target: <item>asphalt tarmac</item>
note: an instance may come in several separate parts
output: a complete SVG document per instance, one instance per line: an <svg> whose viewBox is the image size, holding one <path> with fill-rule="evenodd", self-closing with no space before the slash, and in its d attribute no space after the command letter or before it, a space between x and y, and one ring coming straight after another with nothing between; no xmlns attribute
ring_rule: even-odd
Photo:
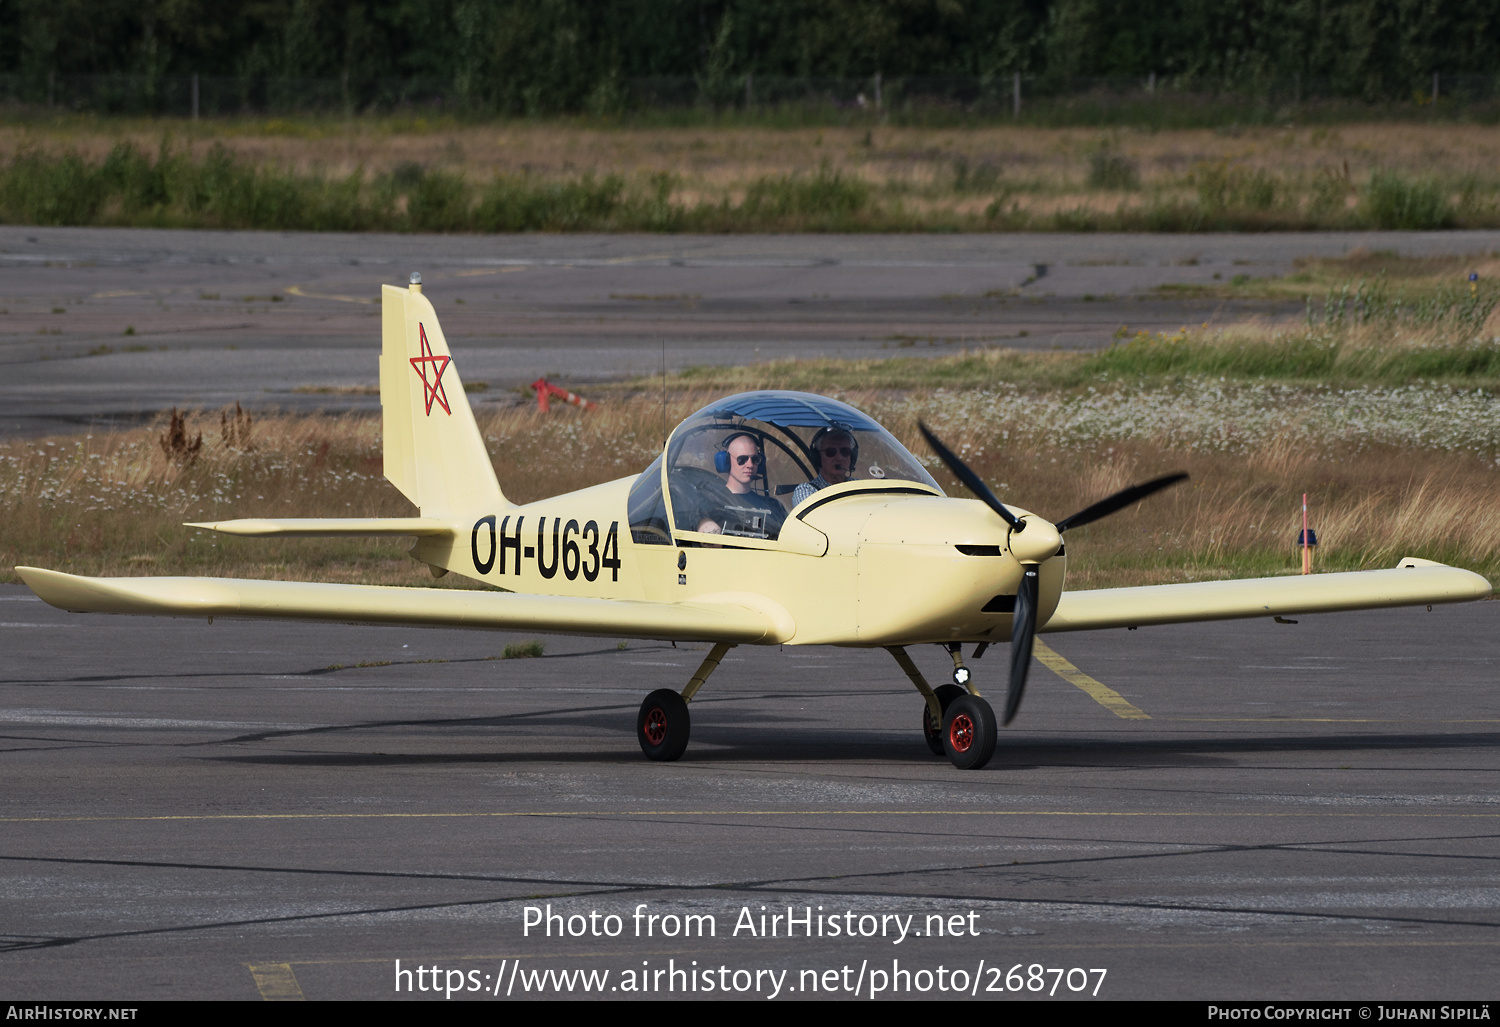
<svg viewBox="0 0 1500 1027"><path fill-rule="evenodd" d="M379 288L420 270L455 354L476 406L521 402L526 384L541 376L575 387L695 365L737 365L790 357L943 354L969 347L1098 348L1120 328L1173 331L1182 325L1257 317L1294 319L1303 313L1299 304L1197 299L1161 287L1286 274L1298 257L1341 254L1360 246L1412 254L1477 253L1500 249L1500 233L1337 233L1199 236L1064 235L860 236L404 236L2 227L0 238L0 437L140 420L175 406L213 408L240 401L253 409L378 410Z"/></svg>
<svg viewBox="0 0 1500 1027"><path fill-rule="evenodd" d="M0 993L9 999L382 998L515 1000L540 995L664 995L769 997L997 998L1492 999L1500 934L1500 603L1269 620L1044 636L1058 655L1144 714L1128 720L1039 664L1019 718L984 771L963 773L927 752L918 732L919 698L883 651L738 647L692 704L693 744L678 764L649 764L632 740L637 707L647 690L686 682L703 647L547 637L543 658L493 660L517 636L461 631L70 615L45 606L20 587L0 587ZM973 664L980 689L998 697L1007 664L1003 647ZM945 654L932 646L914 654L931 679L944 676Z"/></svg>

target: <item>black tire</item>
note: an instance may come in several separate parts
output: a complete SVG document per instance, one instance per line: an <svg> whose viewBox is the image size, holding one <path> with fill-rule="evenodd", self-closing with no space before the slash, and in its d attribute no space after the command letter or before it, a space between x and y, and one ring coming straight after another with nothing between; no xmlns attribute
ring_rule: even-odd
<svg viewBox="0 0 1500 1027"><path fill-rule="evenodd" d="M924 700L922 710L922 728L924 739L932 753L937 756L947 755L942 741L941 720L933 722L927 704ZM955 699L968 694L965 689L953 684L945 684L933 690L944 714Z"/></svg>
<svg viewBox="0 0 1500 1027"><path fill-rule="evenodd" d="M996 745L996 717L991 707L984 699L970 695L965 695L954 700L945 713L942 739L946 753L953 764L960 769L979 769L985 766L993 755Z"/></svg>
<svg viewBox="0 0 1500 1027"><path fill-rule="evenodd" d="M637 724L637 738L646 757L654 761L674 761L682 756L688 744L690 733L690 718L687 704L678 692L668 689L658 689L647 696L640 708Z"/></svg>

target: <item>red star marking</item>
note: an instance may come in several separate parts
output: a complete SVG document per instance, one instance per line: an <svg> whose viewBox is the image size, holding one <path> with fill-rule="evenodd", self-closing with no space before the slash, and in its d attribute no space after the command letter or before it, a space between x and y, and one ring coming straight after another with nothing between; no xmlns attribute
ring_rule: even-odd
<svg viewBox="0 0 1500 1027"><path fill-rule="evenodd" d="M414 369L419 375L423 383L426 408L426 415L430 416L434 400L438 403L447 414L452 415L441 379L452 359L448 356L435 356L425 333L425 328L419 321L419 333L422 356L409 359ZM433 364L434 379L429 383L427 365Z"/></svg>

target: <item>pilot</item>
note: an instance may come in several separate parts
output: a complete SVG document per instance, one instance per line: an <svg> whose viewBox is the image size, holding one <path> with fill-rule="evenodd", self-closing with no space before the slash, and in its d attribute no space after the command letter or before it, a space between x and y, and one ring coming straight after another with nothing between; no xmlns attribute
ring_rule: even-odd
<svg viewBox="0 0 1500 1027"><path fill-rule="evenodd" d="M786 512L779 502L756 491L754 487L755 479L761 475L765 458L758 438L750 432L736 432L725 439L722 450L727 460L719 460L720 465L727 463L725 486L732 495L732 502L700 522L697 531L709 533L727 533L759 537L776 538Z"/></svg>
<svg viewBox="0 0 1500 1027"><path fill-rule="evenodd" d="M821 489L848 481L852 475L858 453L858 446L850 433L842 428L830 426L822 429L814 435L811 445L811 457L818 475L808 482L798 485L794 492L793 506L797 505Z"/></svg>

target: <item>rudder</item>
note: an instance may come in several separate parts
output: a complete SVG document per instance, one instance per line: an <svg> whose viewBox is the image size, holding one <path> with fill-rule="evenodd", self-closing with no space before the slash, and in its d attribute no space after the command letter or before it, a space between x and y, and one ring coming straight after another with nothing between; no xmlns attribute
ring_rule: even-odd
<svg viewBox="0 0 1500 1027"><path fill-rule="evenodd" d="M498 508L511 505L505 500L433 307L416 281L407 289L385 285L382 291L383 346L380 364L380 386L383 420L384 475L428 517L443 517L480 508Z"/></svg>

